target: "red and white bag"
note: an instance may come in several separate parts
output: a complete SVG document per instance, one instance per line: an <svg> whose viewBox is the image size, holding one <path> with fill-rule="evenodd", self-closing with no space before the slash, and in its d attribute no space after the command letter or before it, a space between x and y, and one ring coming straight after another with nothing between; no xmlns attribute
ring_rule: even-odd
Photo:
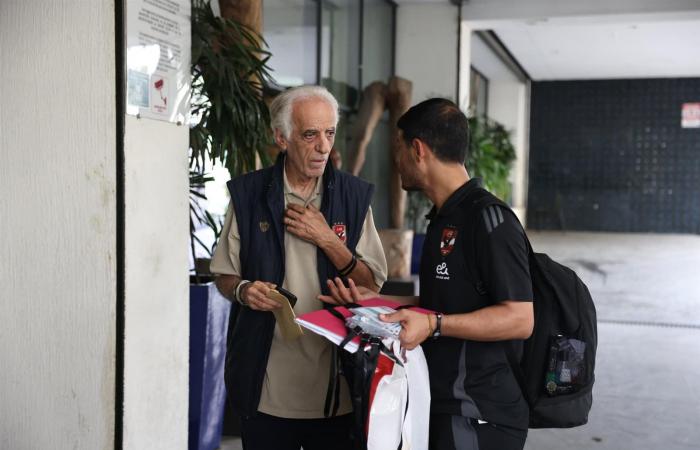
<svg viewBox="0 0 700 450"><path fill-rule="evenodd" d="M345 307L337 307L330 310L321 310L305 314L295 319L300 325L327 338L336 344L342 370L349 385L353 402L355 449L360 450L427 450L428 442L430 402L430 387L426 360L420 346L408 351L401 349L398 340L389 338L383 339L355 330L347 330L344 320L354 314ZM401 306L394 302L378 299L362 301L362 306L385 306L397 309ZM336 398L335 408L326 407L330 410L337 410L337 391L338 383L337 378L334 384L336 395L330 395L330 386L328 399ZM429 312L417 307L416 311Z"/></svg>
<svg viewBox="0 0 700 450"><path fill-rule="evenodd" d="M426 361L422 350L419 346L412 350L402 352L398 341L384 340L384 346L394 354L389 357L383 350L378 358L370 389L369 410L367 425L367 450L403 449L401 450L427 450L430 402L429 380Z"/></svg>

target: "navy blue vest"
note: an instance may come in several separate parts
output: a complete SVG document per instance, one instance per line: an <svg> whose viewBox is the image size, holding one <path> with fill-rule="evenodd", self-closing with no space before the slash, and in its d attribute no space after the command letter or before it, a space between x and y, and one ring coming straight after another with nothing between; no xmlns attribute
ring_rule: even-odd
<svg viewBox="0 0 700 450"><path fill-rule="evenodd" d="M284 223L284 182L283 177L285 153L281 153L274 166L240 176L227 183L237 220L241 246L240 250L241 274L243 279L271 282L281 286L285 276ZM231 310L228 330L225 378L229 399L236 412L243 416L250 416L257 411L274 331L275 320L272 313L252 310L234 303ZM335 170L329 162L323 176L323 193L321 211L329 225L345 226L346 244L354 255L374 190L374 186L346 173ZM325 281L338 275L337 270L323 252L318 248L317 259L317 269L322 293L328 293Z"/></svg>

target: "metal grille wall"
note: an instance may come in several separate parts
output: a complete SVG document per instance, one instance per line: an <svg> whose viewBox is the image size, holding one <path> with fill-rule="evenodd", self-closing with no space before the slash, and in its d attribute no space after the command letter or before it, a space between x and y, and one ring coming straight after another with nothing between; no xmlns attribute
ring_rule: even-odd
<svg viewBox="0 0 700 450"><path fill-rule="evenodd" d="M681 128L681 106L687 102L700 102L700 78L675 79L534 82L532 86L529 177L528 226L535 229L562 229L600 231L700 233L700 129Z"/></svg>

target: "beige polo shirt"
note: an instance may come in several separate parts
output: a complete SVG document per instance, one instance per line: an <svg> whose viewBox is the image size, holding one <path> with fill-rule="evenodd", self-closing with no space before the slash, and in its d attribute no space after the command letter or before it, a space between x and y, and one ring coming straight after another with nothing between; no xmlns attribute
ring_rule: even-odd
<svg viewBox="0 0 700 450"><path fill-rule="evenodd" d="M324 338L305 329L302 338L292 341L282 340L278 325L276 325L263 386L258 411L274 416L288 418L323 418L333 344ZM321 294L317 266L317 247L285 231L285 275L283 287L297 296L297 302L294 308L296 316L322 308L322 303L316 298ZM218 274L228 274L240 276L240 238L233 206L229 205L220 239L211 262L211 272ZM373 274L375 282L380 288L386 280L387 269L385 258L370 208L366 216L356 250L356 257L365 263ZM285 171L284 178L285 207L289 202L305 206L311 204L320 209L322 196L321 177L317 181L316 187L310 198L305 200L291 190ZM344 381L341 385L339 414L346 414L352 411L347 385Z"/></svg>

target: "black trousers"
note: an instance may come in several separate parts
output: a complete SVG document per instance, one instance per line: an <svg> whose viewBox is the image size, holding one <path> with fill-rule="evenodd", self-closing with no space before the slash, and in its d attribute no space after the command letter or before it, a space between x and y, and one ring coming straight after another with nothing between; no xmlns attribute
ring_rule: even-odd
<svg viewBox="0 0 700 450"><path fill-rule="evenodd" d="M528 431L488 423L479 424L477 420L460 416L440 415L430 415L429 450L523 450Z"/></svg>
<svg viewBox="0 0 700 450"><path fill-rule="evenodd" d="M257 412L257 415L242 419L241 428L243 450L299 450L302 446L304 450L326 450L330 449L345 450L352 450L350 436L351 432L352 418L351 414L332 418L312 419L295 419L281 418Z"/></svg>

